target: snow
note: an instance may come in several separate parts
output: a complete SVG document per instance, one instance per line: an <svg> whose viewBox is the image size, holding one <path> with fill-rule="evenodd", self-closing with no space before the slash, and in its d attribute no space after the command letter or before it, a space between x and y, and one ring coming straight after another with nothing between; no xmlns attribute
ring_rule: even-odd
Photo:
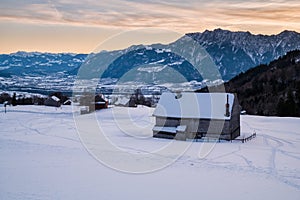
<svg viewBox="0 0 300 200"><path fill-rule="evenodd" d="M163 49L155 49L155 52L158 53L164 53L166 51Z"/></svg>
<svg viewBox="0 0 300 200"><path fill-rule="evenodd" d="M150 46L146 45L145 48L147 50L151 50L154 49Z"/></svg>
<svg viewBox="0 0 300 200"><path fill-rule="evenodd" d="M184 62L182 61L178 61L168 64L170 66L176 65L180 65Z"/></svg>
<svg viewBox="0 0 300 200"><path fill-rule="evenodd" d="M124 106L129 103L130 98L125 96L117 96L116 98L112 100L113 104L116 105L123 105Z"/></svg>
<svg viewBox="0 0 300 200"><path fill-rule="evenodd" d="M59 98L55 96L51 96L51 100L52 99L57 102L61 101L60 100Z"/></svg>
<svg viewBox="0 0 300 200"><path fill-rule="evenodd" d="M156 64L160 62L162 62L165 60L160 60L162 61L158 61L154 63L151 63L151 65L153 66L148 67L142 66L144 67L140 67L136 70L150 73L159 72L165 69L167 66L163 66L157 65L159 66L152 65L152 64Z"/></svg>
<svg viewBox="0 0 300 200"><path fill-rule="evenodd" d="M183 125L179 126L173 127L170 127L154 126L152 130L154 131L161 132L159 131L173 133L180 132L184 132L186 130L187 126Z"/></svg>
<svg viewBox="0 0 300 200"><path fill-rule="evenodd" d="M176 131L183 132L186 130L187 126L183 125L179 126L176 127Z"/></svg>
<svg viewBox="0 0 300 200"><path fill-rule="evenodd" d="M163 132L176 133L176 127L166 127L158 126L154 126L152 130L155 131L159 132L162 131Z"/></svg>
<svg viewBox="0 0 300 200"><path fill-rule="evenodd" d="M0 71L1 70L9 69L11 67L9 66L3 66L5 67L0 67Z"/></svg>
<svg viewBox="0 0 300 200"><path fill-rule="evenodd" d="M225 116L225 105L227 101L227 94L229 98L229 110L231 113L234 99L234 95L227 93L181 93L181 97L176 99L176 94L172 93L163 93L154 112L154 116L168 117L183 118L192 118L215 119L230 119L230 116L228 117Z"/></svg>
<svg viewBox="0 0 300 200"><path fill-rule="evenodd" d="M59 108L40 106L25 106L7 107L8 113L4 113L3 105L0 106L0 199L116 199L233 199L290 199L299 199L300 191L300 141L299 118L262 117L242 115L241 119L242 135L256 131L257 137L245 143L236 141L215 143L203 142L196 142L192 143L180 141L152 138L152 128L154 124L153 108L143 107L134 108L114 107L97 112L79 116L79 107L72 110L72 106L63 106ZM164 168L151 172L138 174L126 173L113 169L102 164L97 160L86 150L79 137L74 120L78 116L87 119L96 117L107 138L121 149L136 155L159 154L159 150L173 145L174 151L182 145L189 144L189 148L184 152L182 156ZM122 168L123 164L132 165L123 154L116 154L110 151L104 151L106 155L114 158L114 162ZM205 156L199 156L209 144L214 145ZM157 162L165 162L169 157L159 156ZM143 162L142 158L136 162Z"/></svg>

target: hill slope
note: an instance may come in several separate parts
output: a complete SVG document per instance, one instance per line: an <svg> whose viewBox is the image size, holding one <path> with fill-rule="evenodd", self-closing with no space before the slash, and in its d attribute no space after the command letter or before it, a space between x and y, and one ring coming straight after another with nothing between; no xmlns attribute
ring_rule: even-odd
<svg viewBox="0 0 300 200"><path fill-rule="evenodd" d="M209 142L186 142L152 138L152 129L154 121L152 115L154 109L145 107L131 108L115 107L91 114L81 115L85 123L97 119L107 139L115 148L111 149L104 145L102 140L97 137L101 135L100 129L92 129L88 127L81 131L92 136L94 146L101 149L101 155L109 158L111 165L104 161L99 160L85 149L79 136L73 116L76 115L78 107L64 106L60 109L42 106L18 106L9 108L7 115L0 109L0 125L1 129L0 140L0 199L34 200L39 199L69 199L76 200L87 199L91 200L108 199L124 199L137 200L170 199L174 200L191 199L215 199L246 200L260 199L265 200L276 200L280 199L299 200L300 186L300 142L299 138L300 132L299 127L300 119L294 118L285 119L273 117L241 116L242 133L252 133L254 128L257 134L256 138L246 143L236 141L215 143ZM139 170L142 164L153 169L142 174L134 174L117 171L129 167ZM173 162L163 169L153 167L153 163L164 163L168 160ZM184 151L182 156L178 153L180 149ZM143 159L136 159L139 155ZM166 151L171 156L166 156Z"/></svg>
<svg viewBox="0 0 300 200"><path fill-rule="evenodd" d="M244 73L242 73L225 84L226 91L234 93L237 93L240 104L247 113L252 114L264 115L271 116L269 115L286 116L296 116L300 117L300 50L294 50L267 65L261 65L251 69ZM219 88L210 88L210 91L219 91ZM200 90L202 91L208 90L206 89Z"/></svg>

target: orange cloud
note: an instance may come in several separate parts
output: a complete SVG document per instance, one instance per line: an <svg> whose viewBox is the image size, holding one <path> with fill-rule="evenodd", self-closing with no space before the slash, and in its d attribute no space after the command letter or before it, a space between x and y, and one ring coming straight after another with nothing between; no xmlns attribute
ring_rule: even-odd
<svg viewBox="0 0 300 200"><path fill-rule="evenodd" d="M271 0L267 1L251 0L246 2L241 0L189 0L185 1L179 0L103 0L99 1L91 0L47 0L49 1L37 0L19 1L3 0L0 6L0 31L6 30L6 41L13 40L10 36L13 30L8 24L28 24L28 27L49 26L54 26L67 27L58 34L66 35L70 33L70 27L76 27L86 29L99 28L99 34L110 35L106 33L117 32L139 28L148 28L146 27L168 29L182 33L203 31L207 29L223 28L233 30L238 30L249 31L253 33L272 34L280 32L285 29L294 30L300 32L300 2L293 0ZM85 37L77 32L74 37L79 34L78 39ZM97 36L93 35L91 42L96 40ZM35 31L43 33L40 29L36 28ZM20 32L18 37L23 38L22 33ZM74 45L65 43L61 40L63 45ZM51 50L56 47L54 45ZM43 37L47 40L46 36Z"/></svg>
<svg viewBox="0 0 300 200"><path fill-rule="evenodd" d="M266 34L277 33L285 29L300 31L300 3L295 3L291 5L287 3L285 4L281 3L269 4L239 3L241 4L237 4L229 5L225 9L220 7L212 6L208 6L207 9L210 8L211 13L210 16L206 17L207 24L213 24L222 27L224 27L235 30L246 30L250 31L254 33L261 33Z"/></svg>
<svg viewBox="0 0 300 200"><path fill-rule="evenodd" d="M176 1L163 1L149 0L123 1L119 0L85 1L53 0L46 3L40 3L28 4L19 9L16 7L9 7L4 10L0 8L0 20L22 21L35 23L36 22L48 24L66 24L86 26L96 26L112 28L124 28L163 27L185 32L194 31L200 31L204 28L223 26L224 27L233 26L237 24L253 25L257 24L274 25L278 24L278 26L283 24L287 27L293 27L299 31L300 13L300 4L295 1L269 1L265 2L255 1L246 2L240 1L200 1L190 0L186 2Z"/></svg>

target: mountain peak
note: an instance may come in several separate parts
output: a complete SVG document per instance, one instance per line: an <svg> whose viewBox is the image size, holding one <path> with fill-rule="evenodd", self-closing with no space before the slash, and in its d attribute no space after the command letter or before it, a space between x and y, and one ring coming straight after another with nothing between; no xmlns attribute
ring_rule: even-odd
<svg viewBox="0 0 300 200"><path fill-rule="evenodd" d="M187 36L191 37L199 43L208 52L219 68L221 73L225 74L227 75L222 77L226 80L230 80L237 71L243 72L257 65L266 64L290 51L297 49L300 49L300 33L286 30L276 35L263 35L261 34L255 35L249 32L238 31L234 32L218 28L212 31L207 30L202 33L188 33Z"/></svg>
<svg viewBox="0 0 300 200"><path fill-rule="evenodd" d="M277 34L268 35L266 34L254 34L248 31L233 31L225 29L217 28L213 30L206 30L202 32L195 32L185 34L190 36L195 35L207 35L220 34L237 35L244 35L260 36L264 36L268 37L284 35L295 35L300 34L299 32L289 30L285 30Z"/></svg>
<svg viewBox="0 0 300 200"><path fill-rule="evenodd" d="M300 34L298 32L289 30L285 30L280 33L277 35L295 35Z"/></svg>

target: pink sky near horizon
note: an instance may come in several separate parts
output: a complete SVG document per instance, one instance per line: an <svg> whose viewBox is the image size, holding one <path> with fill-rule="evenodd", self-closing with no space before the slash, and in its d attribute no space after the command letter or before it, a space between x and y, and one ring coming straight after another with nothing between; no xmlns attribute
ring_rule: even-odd
<svg viewBox="0 0 300 200"><path fill-rule="evenodd" d="M236 0L189 0L185 1L177 0L105 0L98 1L88 0L50 0L46 1L40 0L0 0L0 29L1 33L0 42L0 53L9 53L21 51L62 52L89 53L95 50L101 43L106 42L101 48L109 50L124 48L133 44L170 43L186 33L191 32L202 32L207 29L211 30L219 28L235 31L249 31L254 34L277 34L284 30L291 30L300 32L300 2L296 0L276 0L264 1L252 0L248 1ZM118 33L118 37L112 37Z"/></svg>

